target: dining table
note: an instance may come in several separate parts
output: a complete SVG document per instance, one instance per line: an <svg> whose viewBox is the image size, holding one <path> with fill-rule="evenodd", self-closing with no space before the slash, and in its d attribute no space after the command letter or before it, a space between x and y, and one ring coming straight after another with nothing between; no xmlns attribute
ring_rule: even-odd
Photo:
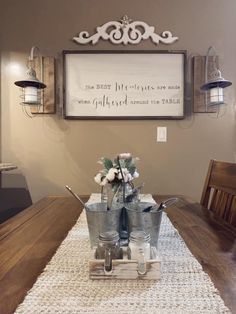
<svg viewBox="0 0 236 314"><path fill-rule="evenodd" d="M80 216L84 208L75 198L68 196L46 196L32 205L0 225L0 314L7 314L14 313L18 305L22 303L27 293L34 285L40 275ZM196 201L190 197L178 195L178 202L165 209L167 216L179 234L190 251L214 285L225 304L232 313L236 313L236 230L222 221L217 220L210 211L203 207ZM158 202L171 196L170 195L152 196ZM82 196L84 203L88 200L89 196Z"/></svg>

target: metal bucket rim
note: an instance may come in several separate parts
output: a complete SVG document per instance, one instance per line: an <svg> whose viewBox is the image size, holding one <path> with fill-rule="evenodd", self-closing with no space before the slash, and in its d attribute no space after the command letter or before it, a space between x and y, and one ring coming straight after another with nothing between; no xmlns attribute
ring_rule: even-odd
<svg viewBox="0 0 236 314"><path fill-rule="evenodd" d="M125 206L121 205L123 206L118 206L115 208L114 208L107 210L93 210L89 208L90 205L95 206L98 204L104 204L100 202L96 202L94 203L88 203L90 204L86 203L87 208L86 206L85 210L88 212L109 212L107 213L112 212L114 212L120 210Z"/></svg>
<svg viewBox="0 0 236 314"><path fill-rule="evenodd" d="M125 208L127 211L140 213L147 214L152 214L162 212L164 211L161 209L160 209L153 211L145 212L137 210L139 209L130 208L127 206L125 206ZM140 205L144 205L147 204L145 205L150 206L159 205L155 202L139 202ZM138 206L139 208L139 205Z"/></svg>
<svg viewBox="0 0 236 314"><path fill-rule="evenodd" d="M153 211L146 212L140 211L133 209L128 209L126 210L132 213L135 212L139 214L146 215L155 215L163 213L163 210L162 209Z"/></svg>

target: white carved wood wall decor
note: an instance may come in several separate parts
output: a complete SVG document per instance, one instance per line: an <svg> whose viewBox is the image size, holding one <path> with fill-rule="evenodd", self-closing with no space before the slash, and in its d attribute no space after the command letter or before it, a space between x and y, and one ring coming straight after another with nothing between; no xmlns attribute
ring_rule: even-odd
<svg viewBox="0 0 236 314"><path fill-rule="evenodd" d="M73 40L79 44L86 44L90 43L95 44L101 39L106 40L110 40L114 44L125 44L123 45L132 44L137 44L146 39L150 38L155 44L159 44L161 42L165 44L171 44L178 40L178 37L173 37L171 31L164 31L161 35L155 34L155 28L141 21L133 21L126 15L119 21L110 21L96 28L96 33L90 36L90 34L86 31L80 32L78 36L74 37L73 36Z"/></svg>

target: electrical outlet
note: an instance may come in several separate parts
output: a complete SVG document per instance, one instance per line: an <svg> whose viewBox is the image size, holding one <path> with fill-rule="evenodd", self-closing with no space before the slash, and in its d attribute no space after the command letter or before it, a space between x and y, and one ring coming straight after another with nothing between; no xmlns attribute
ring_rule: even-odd
<svg viewBox="0 0 236 314"><path fill-rule="evenodd" d="M167 127L157 127L157 142L166 142L167 140Z"/></svg>

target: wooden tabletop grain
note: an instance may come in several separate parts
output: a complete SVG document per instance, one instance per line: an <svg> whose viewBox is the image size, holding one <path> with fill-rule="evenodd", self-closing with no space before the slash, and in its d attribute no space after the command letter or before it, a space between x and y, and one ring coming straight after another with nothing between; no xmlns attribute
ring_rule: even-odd
<svg viewBox="0 0 236 314"><path fill-rule="evenodd" d="M33 285L37 278L53 255L58 247L78 218L82 210L82 206L73 197L50 196L43 199L4 223L0 225L0 314L7 314L13 313L18 304L22 302L27 292ZM231 309L232 313L236 313L236 231L214 220L209 213L197 203L186 197L181 197L180 201L166 210L168 216L182 237L193 254L202 265L204 271L207 272L218 290L226 305Z"/></svg>

